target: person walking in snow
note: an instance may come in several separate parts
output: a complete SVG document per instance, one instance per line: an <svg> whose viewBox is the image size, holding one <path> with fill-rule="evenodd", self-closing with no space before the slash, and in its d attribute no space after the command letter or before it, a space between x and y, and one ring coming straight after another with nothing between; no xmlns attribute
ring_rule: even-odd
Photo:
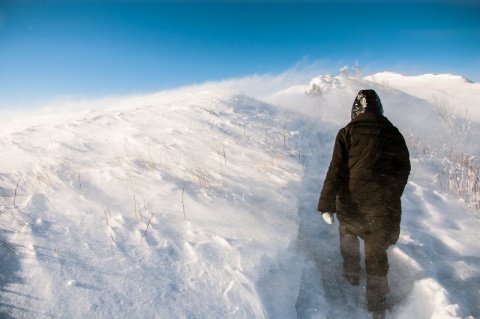
<svg viewBox="0 0 480 319"><path fill-rule="evenodd" d="M390 291L387 278L389 266L386 252L388 247L395 244L399 238L401 214L401 198L411 169L408 150L404 138L397 128L383 115L383 109L380 98L374 90L360 90L353 104L350 123L339 131L336 137L332 159L321 192L317 209L328 224L332 224L334 212L339 222L340 249L343 260L343 275L351 285L360 285L360 238L364 241L366 280L366 295L368 311L372 313L374 318L384 318L386 307L386 294Z"/></svg>

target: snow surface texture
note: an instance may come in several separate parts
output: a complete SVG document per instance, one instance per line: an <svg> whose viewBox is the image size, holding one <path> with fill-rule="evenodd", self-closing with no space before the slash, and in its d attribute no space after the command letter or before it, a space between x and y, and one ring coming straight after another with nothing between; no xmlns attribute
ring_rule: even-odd
<svg viewBox="0 0 480 319"><path fill-rule="evenodd" d="M1 192L0 239L6 244L0 247L0 318L369 318L365 308L365 278L357 288L349 286L341 276L341 258L338 247L337 223L328 226L316 211L318 197L330 160L335 135L349 120L351 104L359 88L375 88L382 99L386 114L405 134L443 143L444 127L432 102L422 96L426 90L436 91L452 108L458 100L447 91L452 89L451 78L423 76L421 86L408 77L379 74L374 77L391 76L387 86L378 82L324 76L313 80L321 94L307 96L310 85L295 85L261 100L213 84L121 100L100 108L93 103L79 111L56 111L51 114L25 116L2 123L0 181ZM480 227L477 216L465 210L458 198L441 189L435 167L415 150L412 154L412 173L403 198L402 232L399 242L389 250L391 292L387 298L391 306L387 318L480 318ZM478 95L478 84L455 80L454 90L467 97L473 85ZM467 109L474 115L480 108L472 103ZM478 145L471 135L464 135L468 142ZM474 125L479 125L480 117L469 120Z"/></svg>

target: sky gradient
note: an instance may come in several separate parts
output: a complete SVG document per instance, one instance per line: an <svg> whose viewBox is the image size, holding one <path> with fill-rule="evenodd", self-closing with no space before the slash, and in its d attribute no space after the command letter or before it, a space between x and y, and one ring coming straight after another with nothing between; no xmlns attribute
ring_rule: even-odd
<svg viewBox="0 0 480 319"><path fill-rule="evenodd" d="M380 1L360 2L354 1L264 2L203 2L113 1L18 1L0 0L0 108L31 106L64 96L83 98L151 92L193 84L258 74L276 74L300 64L309 65L321 61L318 73L327 72L337 76L339 67L359 63L364 75L384 71L392 71L411 75L427 73L453 73L480 83L480 1Z"/></svg>

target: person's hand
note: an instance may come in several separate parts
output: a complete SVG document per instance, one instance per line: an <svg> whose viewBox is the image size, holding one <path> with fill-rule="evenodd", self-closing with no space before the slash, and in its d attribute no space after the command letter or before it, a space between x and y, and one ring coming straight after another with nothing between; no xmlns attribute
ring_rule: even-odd
<svg viewBox="0 0 480 319"><path fill-rule="evenodd" d="M326 223L331 225L332 224L334 223L334 214L330 212L323 212L322 215L323 218Z"/></svg>

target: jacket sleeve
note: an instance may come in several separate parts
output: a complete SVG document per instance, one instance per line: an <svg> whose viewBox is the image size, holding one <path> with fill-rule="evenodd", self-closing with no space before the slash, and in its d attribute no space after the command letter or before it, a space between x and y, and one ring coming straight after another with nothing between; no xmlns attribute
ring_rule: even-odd
<svg viewBox="0 0 480 319"><path fill-rule="evenodd" d="M409 157L409 153L408 148L403 137L399 131L399 140L397 152L393 159L395 168L396 176L395 175L397 187L399 198L403 193L404 189L407 183L411 168Z"/></svg>
<svg viewBox="0 0 480 319"><path fill-rule="evenodd" d="M346 144L346 130L343 129L338 132L336 138L332 158L330 164L319 199L317 210L320 212L336 212L336 197L340 192L343 187L348 187L348 152Z"/></svg>

